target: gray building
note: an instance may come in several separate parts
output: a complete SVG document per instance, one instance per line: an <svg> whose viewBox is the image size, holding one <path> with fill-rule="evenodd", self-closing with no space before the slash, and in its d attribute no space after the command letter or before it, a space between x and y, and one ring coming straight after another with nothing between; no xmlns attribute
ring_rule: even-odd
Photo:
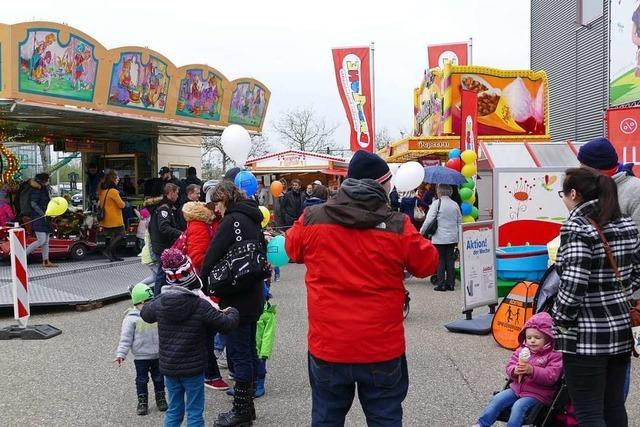
<svg viewBox="0 0 640 427"><path fill-rule="evenodd" d="M609 0L531 0L531 70L546 70L549 80L550 124L550 133L553 141L571 140L582 141L605 135L605 111L608 106L609 47Z"/></svg>

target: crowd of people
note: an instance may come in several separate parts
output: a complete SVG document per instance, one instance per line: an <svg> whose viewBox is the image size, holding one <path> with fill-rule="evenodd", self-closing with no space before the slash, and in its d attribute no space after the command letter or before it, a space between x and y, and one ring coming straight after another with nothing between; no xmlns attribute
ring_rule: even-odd
<svg viewBox="0 0 640 427"><path fill-rule="evenodd" d="M409 385L403 317L405 273L421 278L437 274L437 290L452 290L455 282L453 267L461 214L451 186L439 185L429 189L431 199L424 207L415 201L425 195L410 194L412 210L391 207L391 173L387 164L376 155L358 151L349 163L348 176L333 197L322 185L312 185L303 191L299 181L293 180L276 207L277 219L286 231L286 251L292 262L305 264L308 318L308 360L312 402L312 425L343 425L357 391L368 425L402 426L402 405ZM549 405L564 380L571 403L564 411L580 426L628 426L625 403L630 377L630 355L634 345L629 314L632 293L640 288L640 183L626 166L618 164L616 152L607 140L597 140L583 146L578 156L582 167L567 169L559 195L570 214L561 229L561 243L555 267L561 282L550 312L540 312L527 320L518 337L519 346L507 363L508 386L492 398L474 426L491 426L505 409L510 409L508 426L521 426L529 409L536 405ZM233 184L233 172L206 193L209 204L200 203L200 188L188 186L184 197L190 201L177 210L181 187L167 181L160 201L151 206L146 239L155 268L155 289L141 285L131 293L135 307L126 315L117 360L120 364L130 347L136 355L139 414L148 411L146 384L151 373L158 409L168 408L165 425L179 425L186 411L189 425L203 425L204 385L221 379L217 358L226 346L226 365L234 376L232 411L219 414L215 426L249 425L257 418L253 398L263 395L266 367L257 342L262 335L258 324L269 308L270 278L257 279L233 293L210 294L212 272L242 239L265 244L273 233L261 228L262 216L258 206L261 190L251 199ZM158 331L158 352L149 352L129 339L132 325ZM343 247L359 248L357 256L341 256ZM415 222L415 209L425 209L422 225ZM166 406L159 373L163 375L169 398ZM425 238L431 222L438 221L437 231Z"/></svg>

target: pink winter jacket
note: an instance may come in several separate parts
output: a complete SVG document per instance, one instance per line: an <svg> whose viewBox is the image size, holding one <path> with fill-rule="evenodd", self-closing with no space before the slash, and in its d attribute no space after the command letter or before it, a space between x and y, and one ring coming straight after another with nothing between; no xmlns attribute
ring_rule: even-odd
<svg viewBox="0 0 640 427"><path fill-rule="evenodd" d="M13 210L10 205L10 204L3 200L4 201L0 201L0 226L5 226L9 223L14 221L15 217Z"/></svg>
<svg viewBox="0 0 640 427"><path fill-rule="evenodd" d="M550 404L557 388L557 384L563 374L562 354L553 350L552 318L547 312L541 312L531 317L523 327L518 337L521 346L513 352L506 369L506 373L513 381L510 386L518 397L533 397L546 405ZM527 328L535 328L544 334L548 339L547 344L537 352L531 351L531 357L528 362L533 368L533 375L522 376L522 382L518 382L518 375L513 374L519 359L519 354L525 346L525 332Z"/></svg>

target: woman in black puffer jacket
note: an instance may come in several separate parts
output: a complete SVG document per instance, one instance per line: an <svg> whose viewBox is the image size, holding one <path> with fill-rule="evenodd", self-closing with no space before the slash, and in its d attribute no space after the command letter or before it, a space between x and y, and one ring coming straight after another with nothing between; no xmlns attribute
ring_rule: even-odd
<svg viewBox="0 0 640 427"><path fill-rule="evenodd" d="M255 417L253 406L254 389L258 374L258 359L256 345L256 326L264 308L263 281L257 279L255 283L250 285L244 290L228 296L221 296L220 305L222 309L232 306L239 311L240 325L227 336L227 352L233 366L235 380L233 409L229 412L221 414L215 424L221 427L243 425ZM230 181L224 180L212 190L212 201L215 205L215 210L220 213L223 217L209 246L202 265L201 276L203 281L207 281L212 269L238 240L238 235L244 240L265 241L260 226L263 217L256 200L248 199L244 193ZM240 234L236 234L236 229L240 229Z"/></svg>

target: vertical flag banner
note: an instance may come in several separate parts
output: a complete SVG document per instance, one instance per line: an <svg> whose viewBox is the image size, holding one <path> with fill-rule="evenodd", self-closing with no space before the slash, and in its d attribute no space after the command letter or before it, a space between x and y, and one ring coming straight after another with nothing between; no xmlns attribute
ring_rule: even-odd
<svg viewBox="0 0 640 427"><path fill-rule="evenodd" d="M477 109L478 99L478 94L472 90L462 89L461 92L461 121L460 144L460 151L471 150L477 152L478 148L478 144L477 140L478 136Z"/></svg>
<svg viewBox="0 0 640 427"><path fill-rule="evenodd" d="M362 149L370 152L374 152L374 133L372 107L373 101L371 84L370 53L370 47L356 47L352 48L337 48L332 50L335 74L341 99L351 128L350 143L350 150L355 151Z"/></svg>
<svg viewBox="0 0 640 427"><path fill-rule="evenodd" d="M607 135L612 144L616 149L618 156L619 162L624 164L629 163L633 163L635 176L640 176L640 144L637 143L640 138L640 108L613 109L607 110L606 121L607 119Z"/></svg>
<svg viewBox="0 0 640 427"><path fill-rule="evenodd" d="M442 68L445 60L449 60L454 65L463 66L468 65L469 60L468 49L468 42L462 42L458 43L452 43L446 44L430 45L427 47L428 51L428 59L429 69L436 68Z"/></svg>

